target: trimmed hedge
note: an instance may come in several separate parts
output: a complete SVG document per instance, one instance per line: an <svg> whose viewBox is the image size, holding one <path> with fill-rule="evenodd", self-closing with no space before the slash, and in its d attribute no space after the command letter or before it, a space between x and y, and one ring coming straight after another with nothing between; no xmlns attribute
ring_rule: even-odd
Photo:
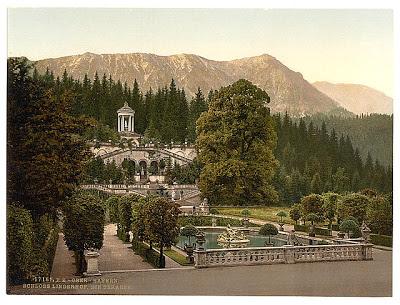
<svg viewBox="0 0 400 305"><path fill-rule="evenodd" d="M29 211L20 207L8 206L7 215L7 273L9 284L15 284L22 283L29 280L34 263L32 255L34 251L33 236L33 222L32 217Z"/></svg>
<svg viewBox="0 0 400 305"><path fill-rule="evenodd" d="M306 225L296 224L295 223L294 228L295 231L308 232L308 227Z"/></svg>
<svg viewBox="0 0 400 305"><path fill-rule="evenodd" d="M56 248L58 240L58 228L47 214L39 218L36 223L33 222L32 217L29 211L21 207L9 205L7 211L7 275L9 284L19 284L31 281L33 277L46 277L50 275L51 270Z"/></svg>
<svg viewBox="0 0 400 305"><path fill-rule="evenodd" d="M379 245L388 247L392 247L392 236L383 235L375 234L370 234L370 239L372 244Z"/></svg>
<svg viewBox="0 0 400 305"><path fill-rule="evenodd" d="M330 230L326 228L316 227L315 228L315 234L318 235L327 236L331 236L330 231ZM309 233L310 229L310 227L306 225L295 224L294 227L295 231L299 231Z"/></svg>
<svg viewBox="0 0 400 305"><path fill-rule="evenodd" d="M135 252L135 253L140 255L141 257L145 259L145 261L149 263L153 266L157 268L165 268L165 256L163 255L161 261L160 258L160 254L153 249L152 249L148 246L142 242L138 241L133 241L132 244L132 248Z"/></svg>

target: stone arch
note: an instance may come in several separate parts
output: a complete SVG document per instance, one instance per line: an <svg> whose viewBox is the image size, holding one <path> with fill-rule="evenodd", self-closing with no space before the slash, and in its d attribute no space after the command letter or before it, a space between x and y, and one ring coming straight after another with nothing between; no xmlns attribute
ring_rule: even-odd
<svg viewBox="0 0 400 305"><path fill-rule="evenodd" d="M95 155L96 157L101 156L108 153L106 149L102 148L98 150Z"/></svg>
<svg viewBox="0 0 400 305"><path fill-rule="evenodd" d="M157 175L159 174L159 166L158 161L154 160L150 162L149 172L152 174Z"/></svg>
<svg viewBox="0 0 400 305"><path fill-rule="evenodd" d="M147 161L148 160L141 159L140 161L139 159L138 165L140 177L141 180L147 179L148 166Z"/></svg>
<svg viewBox="0 0 400 305"><path fill-rule="evenodd" d="M175 153L183 157L185 157L185 152L181 150L177 151Z"/></svg>

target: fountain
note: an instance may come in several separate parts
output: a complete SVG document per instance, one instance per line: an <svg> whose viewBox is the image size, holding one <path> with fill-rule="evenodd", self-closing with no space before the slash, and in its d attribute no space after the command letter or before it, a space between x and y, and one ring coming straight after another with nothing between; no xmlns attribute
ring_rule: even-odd
<svg viewBox="0 0 400 305"><path fill-rule="evenodd" d="M224 248L243 248L247 247L250 241L244 234L236 229L231 228L229 224L228 225L225 232L219 235L217 239L218 245L222 246Z"/></svg>

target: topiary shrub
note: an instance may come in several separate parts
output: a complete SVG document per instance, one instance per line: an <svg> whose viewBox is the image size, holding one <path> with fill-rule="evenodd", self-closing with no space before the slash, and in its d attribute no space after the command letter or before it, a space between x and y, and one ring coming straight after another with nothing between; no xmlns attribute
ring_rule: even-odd
<svg viewBox="0 0 400 305"><path fill-rule="evenodd" d="M355 221L351 219L346 219L340 224L339 228L341 232L347 233L349 238L351 237L351 233L357 233L360 229L356 221Z"/></svg>
<svg viewBox="0 0 400 305"><path fill-rule="evenodd" d="M270 244L270 239L271 235L277 235L278 233L278 229L272 224L267 223L260 227L259 234L264 236L268 236L269 237L269 241L268 241Z"/></svg>
<svg viewBox="0 0 400 305"><path fill-rule="evenodd" d="M245 209L241 211L241 215L247 218L248 217L252 214L251 213L249 209Z"/></svg>
<svg viewBox="0 0 400 305"><path fill-rule="evenodd" d="M184 227L180 230L180 235L183 236L184 236L189 239L189 245L191 245L191 237L197 236L196 235L198 231L193 225L190 224Z"/></svg>

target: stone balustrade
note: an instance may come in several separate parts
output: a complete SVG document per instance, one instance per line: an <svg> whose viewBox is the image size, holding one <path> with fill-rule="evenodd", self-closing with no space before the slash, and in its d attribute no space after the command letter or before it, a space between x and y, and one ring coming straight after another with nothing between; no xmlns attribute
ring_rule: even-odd
<svg viewBox="0 0 400 305"><path fill-rule="evenodd" d="M372 260L372 244L342 244L340 245L323 245L301 246L292 246L288 245L281 247L267 247L247 248L200 250L195 250L195 267L200 268L224 266L246 265L285 264L309 262L334 261L371 260Z"/></svg>

